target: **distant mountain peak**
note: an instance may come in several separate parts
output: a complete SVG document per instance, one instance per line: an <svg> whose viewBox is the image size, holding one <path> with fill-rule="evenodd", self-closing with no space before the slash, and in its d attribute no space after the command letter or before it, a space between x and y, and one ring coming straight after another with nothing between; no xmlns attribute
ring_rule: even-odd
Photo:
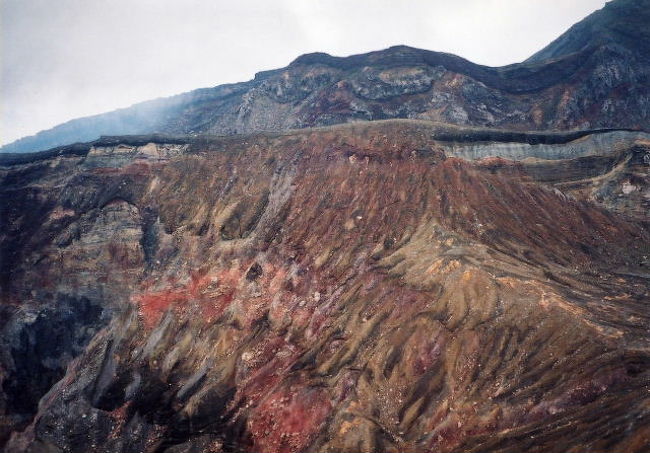
<svg viewBox="0 0 650 453"><path fill-rule="evenodd" d="M650 59L650 0L615 0L606 3L604 7L588 16L573 26L550 44L530 57L526 62L536 62L560 58L567 55L577 53L594 47L613 46L625 49Z"/></svg>
<svg viewBox="0 0 650 453"><path fill-rule="evenodd" d="M322 63L327 62L336 57L324 52L313 52L301 55L292 61L289 66L308 65L318 63Z"/></svg>
<svg viewBox="0 0 650 453"><path fill-rule="evenodd" d="M411 47L404 45L396 45L385 49L342 57L335 56L322 52L315 52L302 55L295 59L288 67L315 65L325 65L342 69L346 69L374 64L385 64L389 65L402 64L427 63L428 57L439 54L432 51Z"/></svg>

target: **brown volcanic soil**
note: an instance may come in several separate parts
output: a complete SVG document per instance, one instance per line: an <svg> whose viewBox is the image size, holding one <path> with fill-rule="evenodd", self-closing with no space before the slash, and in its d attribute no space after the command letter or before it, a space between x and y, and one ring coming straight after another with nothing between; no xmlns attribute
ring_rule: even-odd
<svg viewBox="0 0 650 453"><path fill-rule="evenodd" d="M93 148L0 167L2 279L2 427L7 451L141 452L243 451L262 452L536 452L599 451L644 452L650 448L650 420L647 261L650 234L635 217L639 206L614 212L580 197L582 191L570 196L540 182L554 169L531 170L531 164L492 159L473 162L450 157L421 123L383 122L278 134L197 139L188 144L98 143ZM45 378L35 387L34 373Z"/></svg>

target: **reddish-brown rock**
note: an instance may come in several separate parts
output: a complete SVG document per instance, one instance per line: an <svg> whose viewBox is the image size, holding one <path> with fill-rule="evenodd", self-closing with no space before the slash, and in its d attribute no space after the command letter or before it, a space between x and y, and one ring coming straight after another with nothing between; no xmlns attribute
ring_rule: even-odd
<svg viewBox="0 0 650 453"><path fill-rule="evenodd" d="M95 143L90 152L73 148L0 166L2 278L2 434L6 451L163 452L215 451L320 452L646 451L650 445L646 388L649 379L647 258L650 239L635 192L622 190L620 198L594 197L605 181L620 182L598 159L634 163L644 137L621 134L607 137L619 145L594 156L593 165L572 166L581 142L604 136L504 136L497 140L491 131L456 129L423 122L392 121L284 133L147 144L142 137ZM554 160L515 160L515 148L531 141L548 141ZM454 156L487 155L475 147L489 143L496 158L467 160ZM638 163L624 167L633 173L645 169Z"/></svg>

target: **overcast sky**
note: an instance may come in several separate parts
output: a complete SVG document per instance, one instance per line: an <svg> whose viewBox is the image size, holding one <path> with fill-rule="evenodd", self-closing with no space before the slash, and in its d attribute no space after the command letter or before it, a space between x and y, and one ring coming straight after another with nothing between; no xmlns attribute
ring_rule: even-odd
<svg viewBox="0 0 650 453"><path fill-rule="evenodd" d="M457 54L477 63L497 66L521 61L550 42L574 23L605 5L603 0L230 0L1 0L0 143L4 144L71 119L112 110L145 100L218 84L248 80L258 71L285 66L301 53L321 51L340 56L380 49L399 44Z"/></svg>

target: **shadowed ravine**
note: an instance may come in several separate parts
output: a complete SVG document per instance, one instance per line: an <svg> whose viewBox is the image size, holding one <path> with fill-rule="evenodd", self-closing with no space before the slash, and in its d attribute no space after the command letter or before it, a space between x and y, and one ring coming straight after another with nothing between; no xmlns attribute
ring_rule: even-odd
<svg viewBox="0 0 650 453"><path fill-rule="evenodd" d="M543 137L533 143L553 147L556 160L493 157L531 143L527 137L492 139L473 130L459 130L464 140L442 135L438 124L408 121L388 121L282 133L194 139L123 138L27 158L0 161L0 242L2 261L3 358L1 431L8 452L486 452L644 452L650 447L648 293L647 170L643 159L650 147L645 133L589 133L561 140ZM29 343L21 339L43 312L66 313L70 304L88 308L78 313L66 351L50 351L50 332ZM34 395L17 394L10 383L28 367L34 377L49 369L53 374L41 387L26 385ZM464 146L476 155L481 146L493 149L483 159L462 160ZM579 154L584 139L603 144L602 151ZM25 344L46 352L30 364Z"/></svg>

